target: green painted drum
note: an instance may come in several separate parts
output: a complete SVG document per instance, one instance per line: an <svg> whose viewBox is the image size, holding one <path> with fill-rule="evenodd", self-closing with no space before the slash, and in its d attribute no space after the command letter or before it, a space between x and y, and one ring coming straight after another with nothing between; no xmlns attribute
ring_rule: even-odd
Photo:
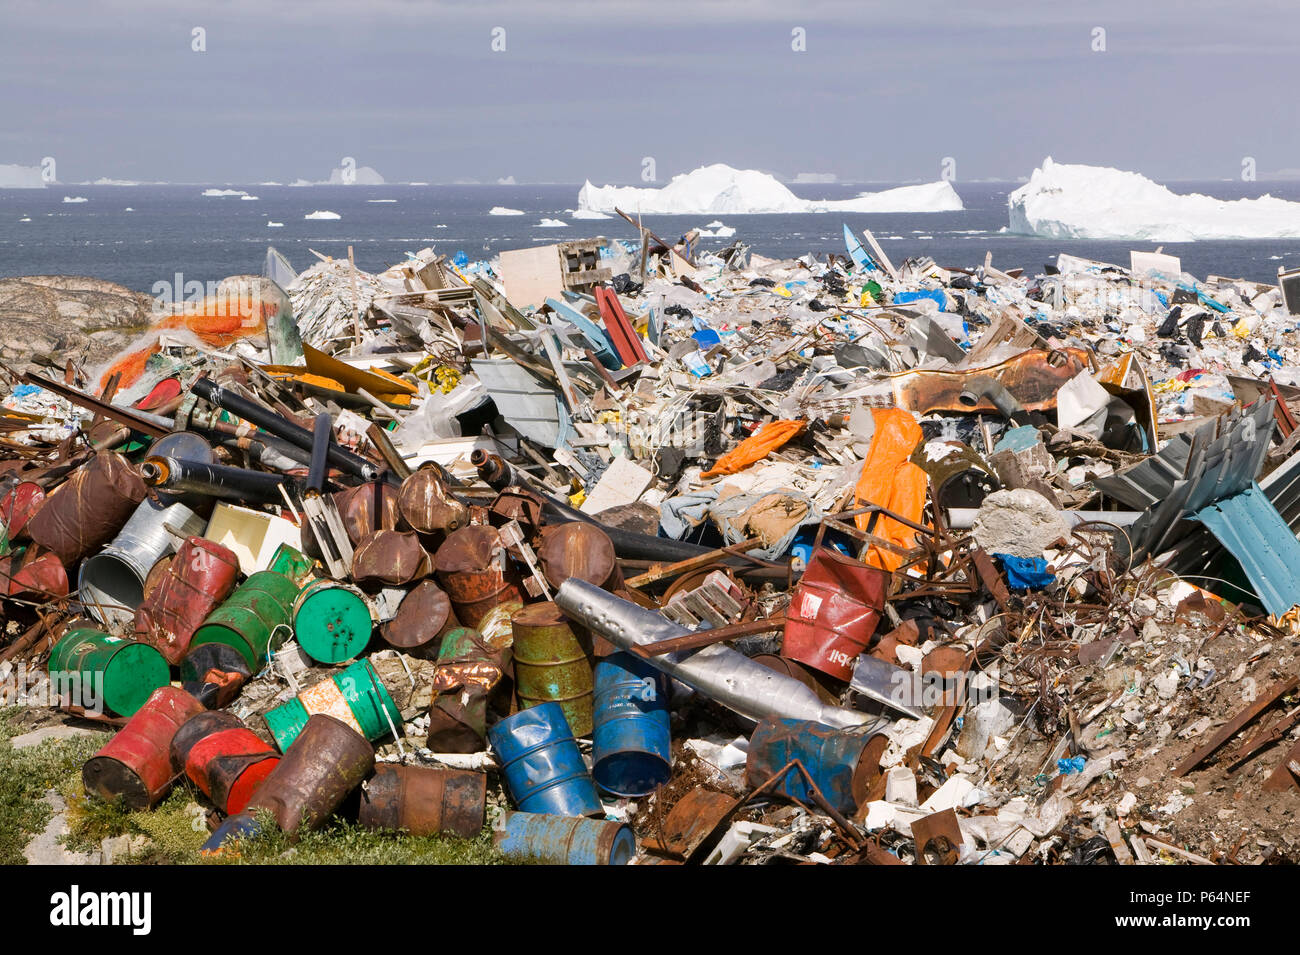
<svg viewBox="0 0 1300 955"><path fill-rule="evenodd" d="M290 578L273 571L259 571L250 576L223 604L209 615L195 633L190 648L209 643L220 643L233 647L242 655L253 672L257 672L272 651L289 636L291 611L298 589Z"/></svg>
<svg viewBox="0 0 1300 955"><path fill-rule="evenodd" d="M322 713L340 720L370 741L381 738L402 722L399 710L369 660L360 660L336 674L303 691L297 698L264 713L265 722L282 752L289 748L312 715Z"/></svg>
<svg viewBox="0 0 1300 955"><path fill-rule="evenodd" d="M297 549L286 543L281 543L273 555L268 570L282 574L294 581L295 586L302 586L310 581L313 561Z"/></svg>
<svg viewBox="0 0 1300 955"><path fill-rule="evenodd" d="M335 664L351 660L364 650L369 642L374 625L369 603L357 588L328 579L317 579L310 582L298 593L293 606L293 625L299 645L312 659L322 663Z"/></svg>
<svg viewBox="0 0 1300 955"><path fill-rule="evenodd" d="M144 704L155 690L170 684L170 668L162 654L151 645L121 639L92 628L78 628L68 632L51 650L48 669L53 687L70 702L95 713L102 708L121 716L131 716Z"/></svg>

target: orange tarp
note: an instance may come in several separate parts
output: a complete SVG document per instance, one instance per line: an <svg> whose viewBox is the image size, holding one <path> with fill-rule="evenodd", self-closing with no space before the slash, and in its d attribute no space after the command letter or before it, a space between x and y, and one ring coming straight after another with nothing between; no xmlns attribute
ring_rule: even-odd
<svg viewBox="0 0 1300 955"><path fill-rule="evenodd" d="M856 505L875 504L920 524L927 498L928 478L924 470L907 460L923 437L921 429L910 412L897 408L872 410L875 427L872 443L855 490ZM893 519L880 516L871 532L875 535L907 549L916 546L915 531ZM904 562L901 556L876 545L870 545L864 558L866 563L891 572ZM860 530L866 531L872 514L856 516L855 522Z"/></svg>
<svg viewBox="0 0 1300 955"><path fill-rule="evenodd" d="M720 457L709 470L701 473L701 478L734 474L763 458L768 454L782 446L799 433L807 422L800 420L777 420L766 424L755 434L741 442L736 448Z"/></svg>

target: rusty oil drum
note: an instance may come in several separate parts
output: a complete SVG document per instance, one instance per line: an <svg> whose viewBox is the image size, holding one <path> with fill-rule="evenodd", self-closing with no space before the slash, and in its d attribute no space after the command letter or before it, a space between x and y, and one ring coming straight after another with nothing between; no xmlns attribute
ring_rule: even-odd
<svg viewBox="0 0 1300 955"><path fill-rule="evenodd" d="M361 826L373 829L402 830L416 836L449 833L468 838L476 836L482 828L486 810L486 774L458 770L388 764L379 764L373 777L364 784L358 820Z"/></svg>
<svg viewBox="0 0 1300 955"><path fill-rule="evenodd" d="M398 494L398 507L402 517L411 528L422 534L449 534L466 525L468 518L468 508L451 495L437 470L431 467L423 467L405 478Z"/></svg>
<svg viewBox="0 0 1300 955"><path fill-rule="evenodd" d="M636 853L636 841L632 830L626 823L578 817L522 812L505 812L494 832L494 845L507 857L536 859L544 863L563 865L626 865Z"/></svg>
<svg viewBox="0 0 1300 955"><path fill-rule="evenodd" d="M156 646L172 665L178 665L188 651L192 636L205 619L234 590L239 571L238 560L235 554L221 544L192 535L182 544L168 564L157 587L150 592L146 583L146 595L135 615L135 630L139 638Z"/></svg>
<svg viewBox="0 0 1300 955"><path fill-rule="evenodd" d="M572 576L613 592L623 586L623 577L617 563L614 548L608 534L595 525L580 521L544 527L541 532L542 542L537 552L538 561L549 584L555 589Z"/></svg>
<svg viewBox="0 0 1300 955"><path fill-rule="evenodd" d="M72 701L91 711L96 701L112 712L122 716L131 716L141 708L155 690L170 684L170 668L162 653L151 644L124 640L93 628L76 628L69 631L58 641L50 652L48 670L52 685L80 693L80 698Z"/></svg>
<svg viewBox="0 0 1300 955"><path fill-rule="evenodd" d="M464 626L477 630L491 639L502 624L503 612L496 609L503 606L522 606L523 596L519 586L519 574L507 554L495 529L486 525L469 525L452 532L438 549L434 559L434 567L439 581L451 600L458 619ZM505 617L507 635L509 619Z"/></svg>
<svg viewBox="0 0 1300 955"><path fill-rule="evenodd" d="M246 807L249 813L263 808L273 815L279 828L286 833L295 833L299 828L314 829L320 827L374 769L374 749L361 735L339 720L320 713L311 716L293 744L258 788Z"/></svg>
<svg viewBox="0 0 1300 955"><path fill-rule="evenodd" d="M516 612L512 620L514 668L517 694L521 707L527 708L546 702L557 702L564 710L566 719L575 736L589 736L593 726L593 671L587 655L563 614L552 601L528 605Z"/></svg>
<svg viewBox="0 0 1300 955"><path fill-rule="evenodd" d="M750 739L746 767L746 782L753 788L765 783L792 760L798 759L831 805L846 815L854 813L865 798L872 778L879 771L879 760L887 743L886 737L880 734L872 735L856 730L838 730L816 722L768 718L761 721ZM793 766L775 787L776 792L809 805L814 803L813 793L802 773Z"/></svg>
<svg viewBox="0 0 1300 955"><path fill-rule="evenodd" d="M84 790L110 802L120 796L129 810L146 810L162 799L175 775L170 760L171 741L178 730L189 718L204 712L202 705L187 692L166 685L156 690L123 728L82 767Z"/></svg>
<svg viewBox="0 0 1300 955"><path fill-rule="evenodd" d="M210 643L219 643L235 648L255 673L284 636L289 636L291 608L299 587L288 576L272 571L260 571L253 574L219 607L209 615L195 632L190 643L191 648Z"/></svg>
<svg viewBox="0 0 1300 955"><path fill-rule="evenodd" d="M786 614L782 655L846 682L851 679L855 660L868 644L878 625L890 579L889 573L844 556L829 548L818 548L814 553L800 582L795 589Z"/></svg>
<svg viewBox="0 0 1300 955"><path fill-rule="evenodd" d="M231 814L243 811L258 788L278 764L280 757L272 747L247 728L240 726L222 729L203 737L193 744L188 753L185 764L186 775L202 790L223 813Z"/></svg>
<svg viewBox="0 0 1300 955"><path fill-rule="evenodd" d="M402 600L394 617L381 627L381 637L390 647L421 659L433 659L437 657L444 637L449 631L460 626L447 595L433 580L425 580L416 585Z"/></svg>
<svg viewBox="0 0 1300 955"><path fill-rule="evenodd" d="M377 740L403 724L400 711L369 660L363 659L307 688L294 699L268 710L263 716L268 728L283 752L290 748L313 714L324 713L335 717L369 740Z"/></svg>

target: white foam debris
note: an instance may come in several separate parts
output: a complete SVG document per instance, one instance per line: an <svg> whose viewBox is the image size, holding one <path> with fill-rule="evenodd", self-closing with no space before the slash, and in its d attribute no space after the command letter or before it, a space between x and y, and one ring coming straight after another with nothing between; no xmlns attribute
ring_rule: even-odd
<svg viewBox="0 0 1300 955"><path fill-rule="evenodd" d="M489 214L495 216L508 216L525 215L524 211L501 206L495 206L489 210Z"/></svg>
<svg viewBox="0 0 1300 955"><path fill-rule="evenodd" d="M46 184L42 176L42 169L37 166L25 166L14 164L0 164L0 188L8 189L31 188L45 188Z"/></svg>
<svg viewBox="0 0 1300 955"><path fill-rule="evenodd" d="M69 196L65 195L62 200L63 203L84 203L88 201L87 197L75 196Z"/></svg>
<svg viewBox="0 0 1300 955"><path fill-rule="evenodd" d="M303 219L312 220L336 220L341 219L341 215L332 211L326 210L317 210L305 215Z"/></svg>
<svg viewBox="0 0 1300 955"><path fill-rule="evenodd" d="M231 197L238 196L242 197L248 195L247 191L232 189L208 188L203 191L202 196L207 197Z"/></svg>
<svg viewBox="0 0 1300 955"><path fill-rule="evenodd" d="M964 207L952 184L946 181L896 188L843 200L802 200L771 175L755 170L740 170L721 163L701 167L689 173L676 176L663 188L595 186L589 181L579 190L578 209L610 212L617 207L631 213L685 215L716 215L841 212L922 212L959 211Z"/></svg>
<svg viewBox="0 0 1300 955"><path fill-rule="evenodd" d="M1198 193L1177 194L1140 174L1107 167L1056 163L1048 156L1025 184L1008 196L1009 232L1055 238L1144 240L1170 242L1218 239L1285 238L1300 237L1300 203L1265 195L1255 199L1222 200Z"/></svg>
<svg viewBox="0 0 1300 955"><path fill-rule="evenodd" d="M568 224L561 220L553 218L544 218L534 227L541 228L564 228L568 226Z"/></svg>

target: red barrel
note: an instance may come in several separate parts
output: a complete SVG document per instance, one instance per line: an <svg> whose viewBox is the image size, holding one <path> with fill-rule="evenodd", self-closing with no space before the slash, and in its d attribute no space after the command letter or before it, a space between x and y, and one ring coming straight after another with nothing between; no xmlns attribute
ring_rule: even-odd
<svg viewBox="0 0 1300 955"><path fill-rule="evenodd" d="M787 609L783 648L783 655L843 681L851 679L855 658L865 649L879 622L890 578L888 573L827 549L818 549L812 557Z"/></svg>
<svg viewBox="0 0 1300 955"><path fill-rule="evenodd" d="M186 773L224 814L241 813L247 806L257 788L275 768L279 761L279 756L272 747L247 728L238 727L221 730L205 737L191 747L185 766Z"/></svg>
<svg viewBox="0 0 1300 955"><path fill-rule="evenodd" d="M157 803L166 793L174 777L170 757L170 746L175 732L190 718L204 711L202 705L185 691L167 686L156 689L125 726L94 756L84 764L82 774L85 790L107 800L121 797L129 810L144 810Z"/></svg>
<svg viewBox="0 0 1300 955"><path fill-rule="evenodd" d="M223 545L198 537L190 537L179 548L160 584L145 599L135 614L135 631L140 639L155 646L173 666L179 665L189 648L191 638L207 616L234 591L239 571L238 557Z"/></svg>

